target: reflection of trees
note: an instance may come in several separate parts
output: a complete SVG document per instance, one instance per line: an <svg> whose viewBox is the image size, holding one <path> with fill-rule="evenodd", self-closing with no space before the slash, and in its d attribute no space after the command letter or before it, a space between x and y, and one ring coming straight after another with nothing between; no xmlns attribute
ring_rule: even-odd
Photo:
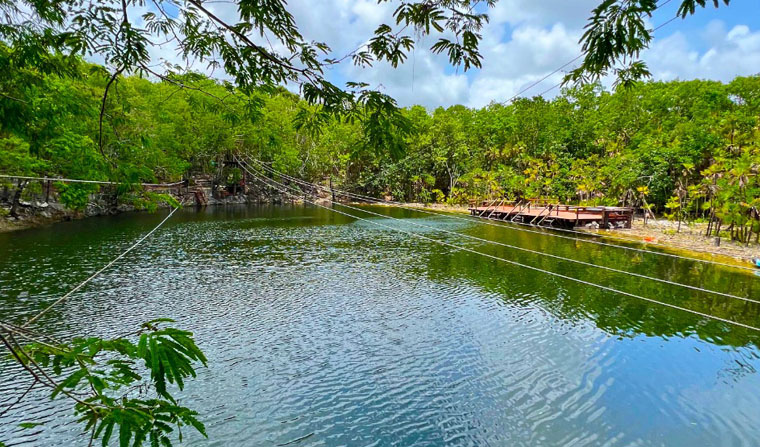
<svg viewBox="0 0 760 447"><path fill-rule="evenodd" d="M539 301L542 307L562 318L593 320L596 326L609 333L624 336L643 334L650 336L687 336L692 334L714 343L735 346L758 345L760 334L750 330L580 284L469 253L450 254L445 248L436 247L430 251L428 273L434 281L451 277L460 278L481 288L502 295L505 299ZM753 277L716 268L712 266L643 254L632 256L622 250L591 246L587 244L491 227L478 226L466 231L492 240L630 271L719 291L728 291L739 296L752 296ZM493 245L480 244L472 247L477 250L507 259L715 316L755 326L760 326L760 304L696 291L544 257ZM450 242L462 244L468 241L464 239Z"/></svg>

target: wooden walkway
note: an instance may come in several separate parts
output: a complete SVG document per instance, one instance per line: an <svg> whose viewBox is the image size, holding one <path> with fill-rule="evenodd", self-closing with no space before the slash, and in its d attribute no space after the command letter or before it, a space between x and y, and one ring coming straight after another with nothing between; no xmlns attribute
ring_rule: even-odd
<svg viewBox="0 0 760 447"><path fill-rule="evenodd" d="M502 205L497 205L493 202L487 202L468 208L472 216L496 220L517 222L529 224L562 228L571 228L598 225L599 228L631 228L634 209L619 207L592 207L557 204L536 203L527 201L521 201L505 205L502 200Z"/></svg>

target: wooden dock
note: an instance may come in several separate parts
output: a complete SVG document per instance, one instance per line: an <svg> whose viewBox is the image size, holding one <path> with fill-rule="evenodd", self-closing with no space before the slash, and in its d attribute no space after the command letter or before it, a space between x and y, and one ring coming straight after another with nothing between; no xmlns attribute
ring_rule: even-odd
<svg viewBox="0 0 760 447"><path fill-rule="evenodd" d="M469 208L471 215L487 219L521 223L542 226L571 229L577 227L594 227L611 229L616 228L631 228L634 209L625 207L578 206L527 201L523 200L512 203L508 203L493 201L487 201Z"/></svg>

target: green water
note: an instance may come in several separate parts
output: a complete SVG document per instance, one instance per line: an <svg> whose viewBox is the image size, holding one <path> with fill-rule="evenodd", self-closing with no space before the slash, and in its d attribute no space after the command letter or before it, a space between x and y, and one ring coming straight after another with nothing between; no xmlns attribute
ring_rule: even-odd
<svg viewBox="0 0 760 447"><path fill-rule="evenodd" d="M181 210L143 245L40 321L37 329L56 336L120 334L149 319L168 316L195 333L211 363L182 393L183 403L198 409L210 435L208 441L191 435L188 445L276 445L298 440L293 446L418 445L760 445L760 334L679 311L422 240L371 223L375 222L532 266L759 327L760 305L522 252L465 238L469 235L759 300L758 277L749 272L579 242L389 208L367 208L404 221L367 216L372 222L360 221L312 207L240 207ZM2 319L22 322L87 277L160 221L165 213L95 218L0 236L0 311ZM37 393L0 420L0 440L12 445L70 446L87 444L65 407ZM12 362L0 361L0 407L23 390L27 379ZM29 420L48 422L40 429L20 430L16 423Z"/></svg>

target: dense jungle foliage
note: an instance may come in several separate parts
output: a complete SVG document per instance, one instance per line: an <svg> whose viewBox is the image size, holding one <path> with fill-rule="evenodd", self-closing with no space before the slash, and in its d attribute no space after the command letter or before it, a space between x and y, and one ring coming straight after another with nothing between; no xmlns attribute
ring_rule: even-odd
<svg viewBox="0 0 760 447"><path fill-rule="evenodd" d="M756 233L760 200L760 126L760 77L741 77L728 84L711 81L648 82L610 92L596 85L567 89L551 101L539 97L475 109L459 106L430 110L417 106L402 110L412 130L398 150L378 150L369 144L365 129L357 122L335 119L328 126L311 127L302 110L312 107L288 90L243 95L229 85L197 75L185 75L170 82L154 82L134 76L118 78L107 98L103 117L102 154L98 143L100 108L104 86L108 79L101 67L82 63L74 76L43 75L22 69L6 80L0 102L0 173L135 182L172 181L194 174L212 174L221 182L240 179L240 171L220 169L222 158L236 152L248 153L283 172L313 181L331 180L342 188L403 201L463 203L490 198L544 197L566 203L648 206L675 219L712 219L740 239L747 238L752 227ZM82 207L97 185L59 185L71 207Z"/></svg>
<svg viewBox="0 0 760 447"><path fill-rule="evenodd" d="M410 201L462 203L481 198L549 197L566 202L651 205L675 218L710 218L712 232L726 225L732 236L747 241L758 229L758 78L740 78L728 85L711 82L637 84L650 73L639 55L654 37L646 22L661 3L654 0L605 0L592 10L582 41L584 61L565 80L587 84L609 75L627 89L612 94L595 85L568 90L552 101L536 98L474 110L459 106L430 111L420 107L399 110L394 99L362 81L337 86L325 77L326 70L347 60L361 68L383 61L394 67L403 64L421 36L433 36L432 53L445 54L451 64L464 70L481 67L480 32L496 0L427 0L398 2L391 23L378 26L364 45L345 55L335 54L327 44L302 35L285 1L234 1L232 17L216 15L212 0L155 0L147 13L139 0L70 1L0 0L0 174L18 177L0 177L0 201L11 205L0 212L15 215L21 200L42 198L42 184L17 176L45 176L120 182L106 191L114 200L149 207L162 198L134 186L140 182L172 181L208 173L224 184L241 180L241 170L222 162L241 152L271 163L276 169L314 181L329 179L343 188ZM99 438L105 447L118 427L119 445L170 445L174 427L191 426L206 434L194 411L177 405L165 386L195 376L194 363L207 363L188 332L156 327L159 319L140 328L138 342L89 338L53 345L23 327L1 322L0 340L34 380L9 409L37 385L70 398L93 443ZM150 48L174 44L180 60L224 71L230 82L215 81L152 58ZM59 198L72 209L83 209L100 185L56 183ZM680 0L677 15L683 19L710 3L717 7L730 1ZM102 352L121 354L109 378L101 375ZM45 372L49 365L57 378L62 364L75 370L59 384ZM129 396L135 382L155 392L150 399ZM256 42L256 34L281 45L281 54ZM280 87L285 83L299 87L300 97ZM16 335L34 343L25 347L15 340ZM104 67L84 63L81 58L103 62Z"/></svg>

